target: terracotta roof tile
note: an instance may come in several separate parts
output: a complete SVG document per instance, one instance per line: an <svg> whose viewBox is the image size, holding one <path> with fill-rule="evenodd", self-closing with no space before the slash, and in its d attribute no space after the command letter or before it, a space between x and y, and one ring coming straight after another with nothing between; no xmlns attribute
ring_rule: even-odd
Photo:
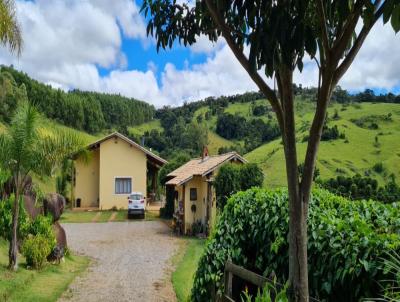
<svg viewBox="0 0 400 302"><path fill-rule="evenodd" d="M180 185L186 182L195 176L195 175L204 176L211 172L217 168L224 163L231 160L235 159L245 163L246 161L245 159L235 152L230 152L222 155L210 156L204 159L200 158L193 159L188 162L170 173L166 176L174 178L165 183L168 185Z"/></svg>

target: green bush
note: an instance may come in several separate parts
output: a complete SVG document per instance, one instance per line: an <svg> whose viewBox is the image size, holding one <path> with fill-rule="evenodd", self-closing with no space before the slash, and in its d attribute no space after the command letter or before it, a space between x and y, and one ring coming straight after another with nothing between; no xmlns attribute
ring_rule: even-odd
<svg viewBox="0 0 400 302"><path fill-rule="evenodd" d="M390 250L399 250L400 210L396 205L387 205L372 201L350 201L323 190L314 190L310 204L308 223L309 229L308 254L310 295L323 301L358 301L361 297L378 297L380 289L379 281L388 278L383 269L381 258ZM288 278L288 192L279 190L275 191L254 188L245 192L240 192L230 198L209 240L195 276L192 294L192 301L210 301L211 290L214 286L220 295L223 291L223 281L224 263L229 259L235 263L264 276L276 275L279 283L284 283Z"/></svg>
<svg viewBox="0 0 400 302"><path fill-rule="evenodd" d="M32 221L29 227L29 234L27 238L23 241L22 248L22 254L26 257L27 265L37 269L41 269L46 261L47 256L52 252L56 245L56 240L52 226L52 218L49 216L38 215L34 221Z"/></svg>
<svg viewBox="0 0 400 302"><path fill-rule="evenodd" d="M48 256L56 245L56 241L52 226L52 221L51 217L47 217L40 215L33 221L31 221L26 212L22 202L20 202L20 210L18 228L18 238L21 243L22 241L22 253L26 258L28 265L35 268L40 269ZM13 194L10 198L4 200L0 200L0 236L9 241L11 241L12 231L12 210L14 202L15 201Z"/></svg>
<svg viewBox="0 0 400 302"><path fill-rule="evenodd" d="M45 263L48 255L52 252L52 242L46 236L42 234L32 235L30 234L24 241L22 247L22 254L25 256L27 265L36 269L41 269Z"/></svg>
<svg viewBox="0 0 400 302"><path fill-rule="evenodd" d="M372 168L375 172L379 174L383 173L383 172L385 169L382 163L383 162L378 162L380 163L376 163Z"/></svg>
<svg viewBox="0 0 400 302"><path fill-rule="evenodd" d="M215 187L217 199L217 206L219 209L223 209L229 197L234 193L240 190L240 177L239 170L236 166L232 164L228 164L221 167L215 179Z"/></svg>
<svg viewBox="0 0 400 302"><path fill-rule="evenodd" d="M343 196L353 200L370 199L381 201L385 203L390 203L400 201L400 186L396 183L394 175L390 175L390 180L386 183L384 187L379 187L378 183L375 179L368 177L363 177L357 174L352 177L347 177L340 175L335 178L333 178L326 180L316 179L319 185L335 194ZM381 169L384 169L383 165Z"/></svg>
<svg viewBox="0 0 400 302"><path fill-rule="evenodd" d="M289 301L287 295L287 286L280 288L274 283L270 282L272 283L267 283L262 290L258 290L257 295L254 297L246 291L242 294L241 301L244 302L287 302Z"/></svg>
<svg viewBox="0 0 400 302"><path fill-rule="evenodd" d="M241 165L230 164L222 166L218 174L215 179L215 186L217 198L217 205L219 209L223 209L229 197L233 194L239 191L244 190L250 189L252 187L261 187L263 183L264 179L264 175L261 169L257 165L253 163Z"/></svg>
<svg viewBox="0 0 400 302"><path fill-rule="evenodd" d="M15 199L13 194L8 198L0 201L0 237L10 241L12 236L12 211ZM28 235L30 226L30 220L26 212L22 202L20 202L18 229L18 238L22 240Z"/></svg>
<svg viewBox="0 0 400 302"><path fill-rule="evenodd" d="M54 232L52 226L52 216L48 216L38 215L35 220L31 222L29 230L29 233L33 235L39 235L39 234L44 236L52 243L52 247L54 247L56 243Z"/></svg>

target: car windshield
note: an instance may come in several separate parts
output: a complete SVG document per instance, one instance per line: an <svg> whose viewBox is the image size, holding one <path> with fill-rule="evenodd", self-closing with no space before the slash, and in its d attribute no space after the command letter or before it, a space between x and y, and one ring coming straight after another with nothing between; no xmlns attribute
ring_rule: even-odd
<svg viewBox="0 0 400 302"><path fill-rule="evenodd" d="M131 196L130 194L130 199L133 200L141 200L142 199L142 195L138 194L132 194Z"/></svg>

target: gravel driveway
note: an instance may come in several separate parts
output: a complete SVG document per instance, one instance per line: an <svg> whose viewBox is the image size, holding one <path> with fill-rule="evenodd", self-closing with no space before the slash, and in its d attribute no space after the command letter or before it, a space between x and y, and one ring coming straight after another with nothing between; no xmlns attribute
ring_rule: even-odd
<svg viewBox="0 0 400 302"><path fill-rule="evenodd" d="M170 230L162 221L130 221L128 222L94 223L72 224L63 224L67 234L68 244L71 249L79 254L87 255L94 259L87 272L80 277L76 278L59 301L110 301L114 302L125 301L177 301L171 282L171 259L179 245L179 240L172 235Z"/></svg>

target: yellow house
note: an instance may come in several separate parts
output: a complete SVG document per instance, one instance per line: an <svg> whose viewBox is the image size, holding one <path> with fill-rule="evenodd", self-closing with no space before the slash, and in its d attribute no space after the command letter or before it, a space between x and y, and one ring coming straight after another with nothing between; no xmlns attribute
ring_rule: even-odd
<svg viewBox="0 0 400 302"><path fill-rule="evenodd" d="M167 190L174 190L175 194L175 212L174 216L177 221L182 223L182 232L186 234L191 232L193 223L201 222L206 227L208 231L213 224L216 216L216 199L215 190L212 184L215 176L216 176L220 167L227 163L236 163L241 164L246 163L245 159L235 152L228 153L214 156L209 156L206 147L202 157L191 160L182 166L167 175L169 180L166 182Z"/></svg>
<svg viewBox="0 0 400 302"><path fill-rule="evenodd" d="M73 200L75 201L75 207L107 209L116 208L127 208L128 203L127 198L131 192L140 192L149 198L147 190L148 177L152 179L152 189L155 189L158 169L168 162L133 141L119 133L115 132L87 146L87 148L90 152L89 160L81 156L74 158Z"/></svg>

